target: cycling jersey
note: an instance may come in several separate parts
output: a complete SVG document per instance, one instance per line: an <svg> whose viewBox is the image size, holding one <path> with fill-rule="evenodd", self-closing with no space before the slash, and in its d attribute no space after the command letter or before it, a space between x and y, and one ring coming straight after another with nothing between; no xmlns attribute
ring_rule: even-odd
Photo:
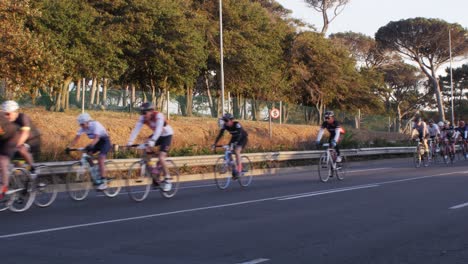
<svg viewBox="0 0 468 264"><path fill-rule="evenodd" d="M232 126L228 126L224 124L219 133L215 141L215 145L218 142L226 130L230 133L232 137L230 143L238 142L236 143L241 146L245 146L247 142L248 133L244 130L239 122L235 121Z"/></svg>
<svg viewBox="0 0 468 264"><path fill-rule="evenodd" d="M28 139L32 139L40 136L40 132L37 128L31 121L31 120L28 116L23 113L19 113L19 114L16 120L12 121L19 126L20 130L29 130L30 132Z"/></svg>
<svg viewBox="0 0 468 264"><path fill-rule="evenodd" d="M439 125L433 124L428 126L428 132L430 137L433 138L440 134L440 130L438 126Z"/></svg>
<svg viewBox="0 0 468 264"><path fill-rule="evenodd" d="M321 128L318 135L317 141L320 141L323 135L324 129L326 129L330 134L330 142L332 139L336 142L338 142L339 138L339 137L342 132L343 131L340 123L336 120L334 120L331 124L326 121L322 123Z"/></svg>
<svg viewBox="0 0 468 264"><path fill-rule="evenodd" d="M416 123L413 125L413 129L417 130L419 134L419 138L422 138L423 136L427 136L429 133L426 123L422 121L423 122L417 123Z"/></svg>
<svg viewBox="0 0 468 264"><path fill-rule="evenodd" d="M160 137L164 137L169 136L174 134L172 127L166 122L163 114L154 110L150 118L147 122L142 114L137 122L137 123L130 136L129 144L132 144L138 135L143 125L147 125L153 132L151 139L156 142Z"/></svg>
<svg viewBox="0 0 468 264"><path fill-rule="evenodd" d="M463 126L465 127L458 127L454 129L458 132L459 132L459 134L463 139L467 139L468 135L468 125Z"/></svg>
<svg viewBox="0 0 468 264"><path fill-rule="evenodd" d="M83 134L87 134L87 135L89 139L93 139L97 136L96 135L100 138L108 138L109 136L106 130L102 124L97 121L93 121L89 121L89 123L88 128L84 129L85 128L80 128L77 133L77 136L81 136Z"/></svg>
<svg viewBox="0 0 468 264"><path fill-rule="evenodd" d="M452 139L455 133L453 126L448 127L450 128L442 128L441 133L441 138L446 139Z"/></svg>

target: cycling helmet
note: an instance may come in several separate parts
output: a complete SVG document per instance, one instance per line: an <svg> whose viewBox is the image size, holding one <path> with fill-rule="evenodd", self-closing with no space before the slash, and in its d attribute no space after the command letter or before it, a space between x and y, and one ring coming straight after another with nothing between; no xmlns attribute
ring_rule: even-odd
<svg viewBox="0 0 468 264"><path fill-rule="evenodd" d="M147 112L148 111L154 110L154 105L150 102L147 102L143 103L140 107L140 113L143 114Z"/></svg>
<svg viewBox="0 0 468 264"><path fill-rule="evenodd" d="M78 116L77 120L80 125L90 121L92 120L89 114L87 113L83 113Z"/></svg>
<svg viewBox="0 0 468 264"><path fill-rule="evenodd" d="M434 123L434 121L435 120L431 119L427 122L430 123Z"/></svg>
<svg viewBox="0 0 468 264"><path fill-rule="evenodd" d="M235 119L234 118L234 116L232 114L228 113L227 113L223 115L221 119L227 122L229 120Z"/></svg>
<svg viewBox="0 0 468 264"><path fill-rule="evenodd" d="M446 120L444 121L444 125L450 125L450 121Z"/></svg>
<svg viewBox="0 0 468 264"><path fill-rule="evenodd" d="M10 100L6 101L2 104L2 110L5 112L14 112L18 110L19 108L19 106L17 102Z"/></svg>
<svg viewBox="0 0 468 264"><path fill-rule="evenodd" d="M416 116L413 120L414 122L418 122L418 123L422 121L422 117L418 116Z"/></svg>
<svg viewBox="0 0 468 264"><path fill-rule="evenodd" d="M332 111L326 111L324 115L326 117L324 118L330 117L334 117L334 112Z"/></svg>
<svg viewBox="0 0 468 264"><path fill-rule="evenodd" d="M439 123L438 121L438 126L441 127L442 127L444 126L444 122L440 121Z"/></svg>

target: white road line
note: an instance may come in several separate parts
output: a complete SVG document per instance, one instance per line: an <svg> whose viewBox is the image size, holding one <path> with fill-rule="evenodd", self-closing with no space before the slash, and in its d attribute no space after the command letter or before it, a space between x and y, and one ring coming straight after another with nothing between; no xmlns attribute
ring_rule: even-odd
<svg viewBox="0 0 468 264"><path fill-rule="evenodd" d="M468 202L466 203L465 203L453 206L448 209L459 209L465 207L467 207L468 206Z"/></svg>
<svg viewBox="0 0 468 264"><path fill-rule="evenodd" d="M352 173L361 172L372 171L379 170L394 169L389 167L385 167L383 168L376 168L368 169L352 170L351 170L346 173Z"/></svg>
<svg viewBox="0 0 468 264"><path fill-rule="evenodd" d="M250 261L239 263L237 264L256 264L264 262L269 261L269 259L261 258L257 259L255 259Z"/></svg>
<svg viewBox="0 0 468 264"><path fill-rule="evenodd" d="M342 188L324 191L320 191L312 193L302 195L298 195L277 199L281 201L296 199L309 197L321 195L326 194L342 192L348 191L361 189L368 188L378 187L380 185L374 184L369 184L371 185L355 186L356 187Z"/></svg>

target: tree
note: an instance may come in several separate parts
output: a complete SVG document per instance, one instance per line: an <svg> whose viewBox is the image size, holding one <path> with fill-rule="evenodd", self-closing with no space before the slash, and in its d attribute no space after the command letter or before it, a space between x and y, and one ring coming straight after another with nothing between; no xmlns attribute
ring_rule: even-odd
<svg viewBox="0 0 468 264"><path fill-rule="evenodd" d="M314 9L322 14L323 22L323 26L321 32L324 36L325 35L328 29L329 25L344 9L346 5L350 0L304 0L310 7L314 8ZM332 11L331 15L328 14L329 10L333 10Z"/></svg>
<svg viewBox="0 0 468 264"><path fill-rule="evenodd" d="M431 81L433 90L436 96L439 114L442 119L445 119L445 110L441 90L436 72L442 64L446 63L449 59L449 48L448 33L450 29L452 33L452 53L454 57L460 56L466 54L468 50L468 35L466 30L459 24L451 24L438 19L414 18L389 23L385 26L380 28L375 36L376 40L382 47L399 53L415 62L429 79Z"/></svg>
<svg viewBox="0 0 468 264"><path fill-rule="evenodd" d="M427 87L424 87L423 77L416 67L402 62L401 61L392 64L383 66L381 69L384 73L384 79L387 86L387 90L381 94L384 97L387 108L396 115L396 131L400 132L402 119L406 117L407 118L413 115L418 111L429 105L431 101L427 91Z"/></svg>
<svg viewBox="0 0 468 264"><path fill-rule="evenodd" d="M466 117L468 116L463 114L466 113L468 109L468 93L465 91L468 87L468 64L464 64L460 67L452 70L453 76L452 80L453 84L453 88L454 106L454 112L457 117ZM440 80L443 90L444 97L451 101L452 94L451 93L450 74L450 70L448 67L445 71L447 76L439 76Z"/></svg>

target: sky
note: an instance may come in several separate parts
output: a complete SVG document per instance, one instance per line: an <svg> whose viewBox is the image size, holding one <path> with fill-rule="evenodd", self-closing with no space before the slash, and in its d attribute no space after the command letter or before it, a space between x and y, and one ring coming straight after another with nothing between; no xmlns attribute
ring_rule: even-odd
<svg viewBox="0 0 468 264"><path fill-rule="evenodd" d="M397 21L403 19L419 17L432 18L438 18L450 23L457 23L461 25L465 28L468 28L468 0L350 0L344 10L329 26L328 34L333 33L351 31L361 33L373 37L380 27L384 26L391 21ZM320 31L323 24L321 14L314 9L308 7L303 0L275 0L286 8L293 11L292 17L298 18L314 25Z"/></svg>

